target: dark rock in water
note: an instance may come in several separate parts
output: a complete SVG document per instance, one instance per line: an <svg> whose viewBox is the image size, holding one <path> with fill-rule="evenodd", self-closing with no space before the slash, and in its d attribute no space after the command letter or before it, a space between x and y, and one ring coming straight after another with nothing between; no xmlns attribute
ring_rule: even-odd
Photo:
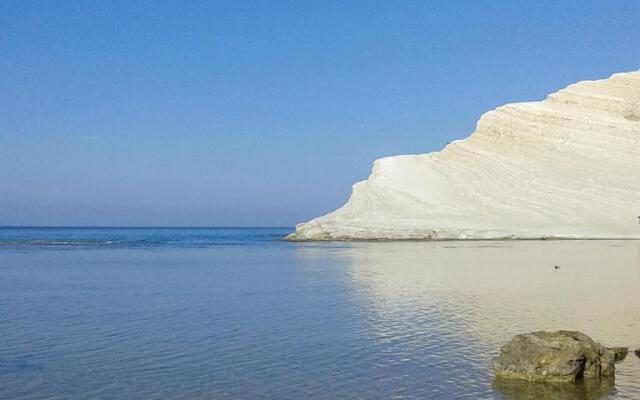
<svg viewBox="0 0 640 400"><path fill-rule="evenodd" d="M615 392L615 381L614 377L604 377L600 379L583 379L573 384L545 382L546 383L535 382L513 379L505 379L497 378L493 383L493 387L501 394L504 399L513 400L530 400L534 399L555 400L596 400L605 398Z"/></svg>
<svg viewBox="0 0 640 400"><path fill-rule="evenodd" d="M556 270L560 268L558 265L554 265L556 266L554 267Z"/></svg>
<svg viewBox="0 0 640 400"><path fill-rule="evenodd" d="M628 354L628 347L610 347L608 349L614 352L615 358L615 362L623 361L626 357Z"/></svg>
<svg viewBox="0 0 640 400"><path fill-rule="evenodd" d="M575 331L567 331L547 332L542 331L525 334L516 335L512 340L501 347L499 356L493 360L493 367L496 377L503 379L517 379L535 382L565 382L574 383L581 378L613 377L615 373L615 353L596 342L583 333Z"/></svg>
<svg viewBox="0 0 640 400"><path fill-rule="evenodd" d="M635 355L640 358L640 347L638 350L637 348L634 352Z"/></svg>

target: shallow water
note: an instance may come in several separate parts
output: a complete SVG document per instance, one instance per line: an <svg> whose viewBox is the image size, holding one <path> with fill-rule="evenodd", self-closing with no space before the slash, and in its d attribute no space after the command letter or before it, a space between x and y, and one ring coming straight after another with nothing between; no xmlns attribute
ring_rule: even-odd
<svg viewBox="0 0 640 400"><path fill-rule="evenodd" d="M500 345L517 333L536 330L579 329L606 345L629 345L631 350L640 346L640 241L391 242L373 243L289 243L279 240L287 229L95 229L0 229L0 399L94 398L221 399L376 399L417 398L440 399L616 399L640 397L640 360L631 353L617 368L615 384L553 387L494 382L489 365Z"/></svg>

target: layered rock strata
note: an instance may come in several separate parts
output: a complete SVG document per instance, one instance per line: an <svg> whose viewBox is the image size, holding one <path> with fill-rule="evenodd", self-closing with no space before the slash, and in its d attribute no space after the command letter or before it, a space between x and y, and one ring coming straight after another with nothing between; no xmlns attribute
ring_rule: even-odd
<svg viewBox="0 0 640 400"><path fill-rule="evenodd" d="M370 178L354 185L352 195L343 207L326 215L298 225L290 240L417 239L590 238L640 238L640 71L614 74L608 79L578 82L548 96L544 101L508 104L482 115L473 134L466 139L452 142L440 151L427 154L389 157L375 160Z"/></svg>

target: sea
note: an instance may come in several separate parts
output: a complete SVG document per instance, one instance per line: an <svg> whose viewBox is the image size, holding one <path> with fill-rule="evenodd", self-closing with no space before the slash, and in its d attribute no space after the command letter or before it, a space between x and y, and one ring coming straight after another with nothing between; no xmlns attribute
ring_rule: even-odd
<svg viewBox="0 0 640 400"><path fill-rule="evenodd" d="M544 399L640 399L640 360L632 351L640 346L640 241L574 240L481 241L289 242L282 239L293 228L62 228L0 227L0 399ZM519 333L557 329L579 330L608 346L629 346L630 354L616 366L616 381L551 386L494 380L490 361L498 355L500 346Z"/></svg>

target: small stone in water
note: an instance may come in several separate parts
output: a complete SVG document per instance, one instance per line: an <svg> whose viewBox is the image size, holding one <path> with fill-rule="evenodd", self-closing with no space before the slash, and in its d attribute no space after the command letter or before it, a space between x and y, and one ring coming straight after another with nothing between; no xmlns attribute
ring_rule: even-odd
<svg viewBox="0 0 640 400"><path fill-rule="evenodd" d="M615 362L623 361L626 357L628 353L628 348L626 347L610 347L611 348L607 348L615 353Z"/></svg>

